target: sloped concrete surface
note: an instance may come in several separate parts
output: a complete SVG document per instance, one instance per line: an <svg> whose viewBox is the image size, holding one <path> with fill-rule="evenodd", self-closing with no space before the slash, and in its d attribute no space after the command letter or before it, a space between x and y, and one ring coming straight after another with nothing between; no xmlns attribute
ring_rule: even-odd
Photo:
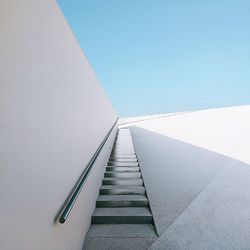
<svg viewBox="0 0 250 250"><path fill-rule="evenodd" d="M228 250L235 249L250 249L250 166L233 160L209 185L174 222L151 247L150 249L195 249L208 250L212 249L216 250L223 249Z"/></svg>
<svg viewBox="0 0 250 250"><path fill-rule="evenodd" d="M230 249L250 249L250 156L249 152L250 146L250 105L237 107L200 111L167 118L160 118L142 122L130 127L135 147L142 173L157 232L160 237L152 244L150 249Z"/></svg>
<svg viewBox="0 0 250 250"><path fill-rule="evenodd" d="M186 208L213 179L226 164L230 159L223 156L170 138L139 128L132 128L133 136L138 157L141 167L143 178L154 219L155 225L158 235L161 235L168 227Z"/></svg>

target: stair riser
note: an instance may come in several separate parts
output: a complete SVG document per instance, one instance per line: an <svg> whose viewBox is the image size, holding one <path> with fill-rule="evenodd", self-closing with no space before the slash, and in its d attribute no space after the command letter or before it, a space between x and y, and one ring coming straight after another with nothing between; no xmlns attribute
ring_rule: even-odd
<svg viewBox="0 0 250 250"><path fill-rule="evenodd" d="M103 185L137 185L142 186L143 184L143 183L142 179L137 179L135 180L104 180L102 181Z"/></svg>
<svg viewBox="0 0 250 250"><path fill-rule="evenodd" d="M96 203L96 207L147 207L148 205L148 201L97 201Z"/></svg>
<svg viewBox="0 0 250 250"><path fill-rule="evenodd" d="M110 160L117 160L115 159L121 160L125 160L127 159L134 160L138 158L134 155L130 156L120 156L116 155L118 156L112 156L111 155Z"/></svg>
<svg viewBox="0 0 250 250"><path fill-rule="evenodd" d="M135 153L120 152L116 152L112 151L110 156L111 158L116 157L122 157L120 158L126 157L131 158L129 157L133 158L132 157L136 158L136 157Z"/></svg>
<svg viewBox="0 0 250 250"><path fill-rule="evenodd" d="M92 216L92 223L95 224L149 224L153 223L152 216Z"/></svg>
<svg viewBox="0 0 250 250"><path fill-rule="evenodd" d="M132 149L113 149L112 152L124 153L127 154L127 153L130 154L135 154L135 151Z"/></svg>
<svg viewBox="0 0 250 250"><path fill-rule="evenodd" d="M129 152L116 151L112 151L110 156L111 158L116 157L122 157L133 158L131 157L135 158L136 158L136 157L135 153Z"/></svg>
<svg viewBox="0 0 250 250"><path fill-rule="evenodd" d="M124 173L107 173L107 171L104 175L104 177L111 177L122 178L126 178L133 177L131 178L141 177L141 173L139 172L134 172L130 173L132 172Z"/></svg>
<svg viewBox="0 0 250 250"><path fill-rule="evenodd" d="M117 145L114 145L116 146L112 149L115 150L120 150L124 151L122 150L126 151L128 150L134 152L135 152L135 151L134 147L130 146L125 146L119 145L121 146Z"/></svg>
<svg viewBox="0 0 250 250"><path fill-rule="evenodd" d="M126 162L117 163L119 162L114 163L112 162L108 162L108 166L117 166L121 167L125 166L125 167L129 166L127 167L137 167L138 165L138 163L137 162L133 163L134 162L130 162L124 163Z"/></svg>
<svg viewBox="0 0 250 250"><path fill-rule="evenodd" d="M112 167L108 166L107 168L106 166L106 171L115 171L120 172L124 171L135 172L139 172L139 167Z"/></svg>
<svg viewBox="0 0 250 250"><path fill-rule="evenodd" d="M108 195L138 195L142 194L143 195L145 194L145 190L143 189L127 189L123 188L125 189L100 189L100 194L103 195L107 194Z"/></svg>
<svg viewBox="0 0 250 250"><path fill-rule="evenodd" d="M138 163L137 159L115 159L117 160L110 159L109 162L112 163Z"/></svg>

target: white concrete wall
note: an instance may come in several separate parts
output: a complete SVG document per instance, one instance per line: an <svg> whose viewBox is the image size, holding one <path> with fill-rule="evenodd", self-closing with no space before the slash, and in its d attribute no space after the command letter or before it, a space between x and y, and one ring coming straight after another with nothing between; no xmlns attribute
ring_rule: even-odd
<svg viewBox="0 0 250 250"><path fill-rule="evenodd" d="M105 165L115 134L115 130L97 161L80 196L67 221L63 225L54 222L55 217L86 165L106 134L113 124L117 116L96 78L94 73L79 46L55 1L51 0L36 1L32 0L1 0L0 5L0 198L0 249L8 250L13 249L59 250L81 249L85 234L88 229L91 214L94 208L97 195Z"/></svg>

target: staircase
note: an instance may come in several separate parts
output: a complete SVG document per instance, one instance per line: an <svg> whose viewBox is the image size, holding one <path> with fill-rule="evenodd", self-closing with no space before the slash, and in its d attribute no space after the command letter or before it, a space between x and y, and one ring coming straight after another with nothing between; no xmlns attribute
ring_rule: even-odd
<svg viewBox="0 0 250 250"><path fill-rule="evenodd" d="M84 249L146 249L149 245L156 237L153 225L153 220L140 169L129 129L119 129L106 170L100 191L100 194L96 202L96 208L92 216L92 225L86 237ZM125 240L127 243L123 244Z"/></svg>

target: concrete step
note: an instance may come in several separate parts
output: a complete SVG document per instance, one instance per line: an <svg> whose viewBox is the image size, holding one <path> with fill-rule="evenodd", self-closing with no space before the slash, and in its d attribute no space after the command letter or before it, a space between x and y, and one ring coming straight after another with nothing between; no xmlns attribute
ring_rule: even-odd
<svg viewBox="0 0 250 250"><path fill-rule="evenodd" d="M88 231L87 237L94 238L94 237L107 238L115 237L117 238L121 238L134 237L132 238L143 237L141 238L153 237L157 238L153 224L108 224L110 225L104 224L93 224L90 228L89 233Z"/></svg>
<svg viewBox="0 0 250 250"><path fill-rule="evenodd" d="M102 182L103 185L143 185L143 181L142 178L131 178L133 177L128 178L124 177L126 178L104 178Z"/></svg>
<svg viewBox="0 0 250 250"><path fill-rule="evenodd" d="M157 239L157 234L156 236L155 230L152 224L92 224L85 238L84 247L83 245L83 250L143 250L148 249L153 242Z"/></svg>
<svg viewBox="0 0 250 250"><path fill-rule="evenodd" d="M127 172L129 171L125 172L127 171L122 172L112 171L107 171L106 173L105 171L104 177L119 177L117 178L125 177L129 178L130 177L134 178L139 177L137 178L141 177L141 173L139 172Z"/></svg>
<svg viewBox="0 0 250 250"><path fill-rule="evenodd" d="M119 152L119 151L124 152L128 153L126 152L133 153L134 155L135 151L134 148L118 147L120 148L116 147L112 149L113 153L115 151Z"/></svg>
<svg viewBox="0 0 250 250"><path fill-rule="evenodd" d="M148 200L146 196L144 195L100 195L97 200L96 205L96 207L148 207Z"/></svg>
<svg viewBox="0 0 250 250"><path fill-rule="evenodd" d="M124 158L112 159L110 157L109 162L116 162L120 163L125 162L138 162L137 158L132 158L122 159Z"/></svg>
<svg viewBox="0 0 250 250"><path fill-rule="evenodd" d="M140 177L129 177L126 176L122 177L104 177L103 181L104 180L136 180L141 179L142 181L142 178ZM117 173L121 173L119 172L114 172ZM139 173L141 172L137 172L135 173ZM131 172L134 173L136 172Z"/></svg>
<svg viewBox="0 0 250 250"><path fill-rule="evenodd" d="M128 145L130 144L124 145L126 144L121 145L123 144L116 144L113 146L113 150L119 149L117 150L121 149L122 150L126 149L127 150L133 150L134 152L134 148L132 144Z"/></svg>
<svg viewBox="0 0 250 250"><path fill-rule="evenodd" d="M117 137L117 138L114 144L117 145L121 145L122 146L126 145L130 146L132 144L133 145L131 137L130 139L122 138Z"/></svg>
<svg viewBox="0 0 250 250"><path fill-rule="evenodd" d="M112 152L110 156L111 157L121 157L119 158L128 157L135 157L136 159L136 155L135 154L123 153L116 152Z"/></svg>
<svg viewBox="0 0 250 250"><path fill-rule="evenodd" d="M152 244L156 241L156 238L152 237L152 238L147 237L147 238L140 237L134 238L136 237L123 237L119 238L115 237L111 238L104 238L98 237L96 238L86 238L84 245L83 250L144 250L149 249Z"/></svg>
<svg viewBox="0 0 250 250"><path fill-rule="evenodd" d="M133 161L136 160L137 162L137 157L135 156L125 156L121 157L117 156L117 157L110 156L109 160L114 161L119 160L123 161L124 160L129 160Z"/></svg>
<svg viewBox="0 0 250 250"><path fill-rule="evenodd" d="M100 195L138 195L136 194L140 195L140 194L144 195L146 192L145 193L145 188L142 186L136 185L132 186L120 185L102 185L100 189Z"/></svg>
<svg viewBox="0 0 250 250"><path fill-rule="evenodd" d="M117 167L123 166L134 167L139 166L138 162L120 162L122 163L118 162L108 162L108 166L119 166Z"/></svg>
<svg viewBox="0 0 250 250"><path fill-rule="evenodd" d="M96 208L92 216L92 223L95 224L150 224L153 222L152 217L152 215L148 207L120 207L118 208Z"/></svg>
<svg viewBox="0 0 250 250"><path fill-rule="evenodd" d="M114 148L113 147L112 152L123 152L133 154L135 154L135 150L133 149L119 148Z"/></svg>
<svg viewBox="0 0 250 250"><path fill-rule="evenodd" d="M133 151L129 151L121 150L117 151L119 150L113 150L111 153L112 157L114 155L127 155L125 156L135 155L135 152Z"/></svg>
<svg viewBox="0 0 250 250"><path fill-rule="evenodd" d="M135 151L133 147L127 148L129 147L114 147L113 146L112 151L122 151L131 153L135 153Z"/></svg>
<svg viewBox="0 0 250 250"><path fill-rule="evenodd" d="M119 167L111 166L107 166L106 169L106 171L115 171L119 172L123 171L122 172L126 171L133 172L137 172L139 171L139 167Z"/></svg>
<svg viewBox="0 0 250 250"><path fill-rule="evenodd" d="M134 149L133 145L121 145L115 144L117 145L114 145L113 149L118 150L116 149L120 150L119 149L134 150Z"/></svg>
<svg viewBox="0 0 250 250"><path fill-rule="evenodd" d="M110 158L137 158L136 154L128 155L114 154L112 155L111 153Z"/></svg>

